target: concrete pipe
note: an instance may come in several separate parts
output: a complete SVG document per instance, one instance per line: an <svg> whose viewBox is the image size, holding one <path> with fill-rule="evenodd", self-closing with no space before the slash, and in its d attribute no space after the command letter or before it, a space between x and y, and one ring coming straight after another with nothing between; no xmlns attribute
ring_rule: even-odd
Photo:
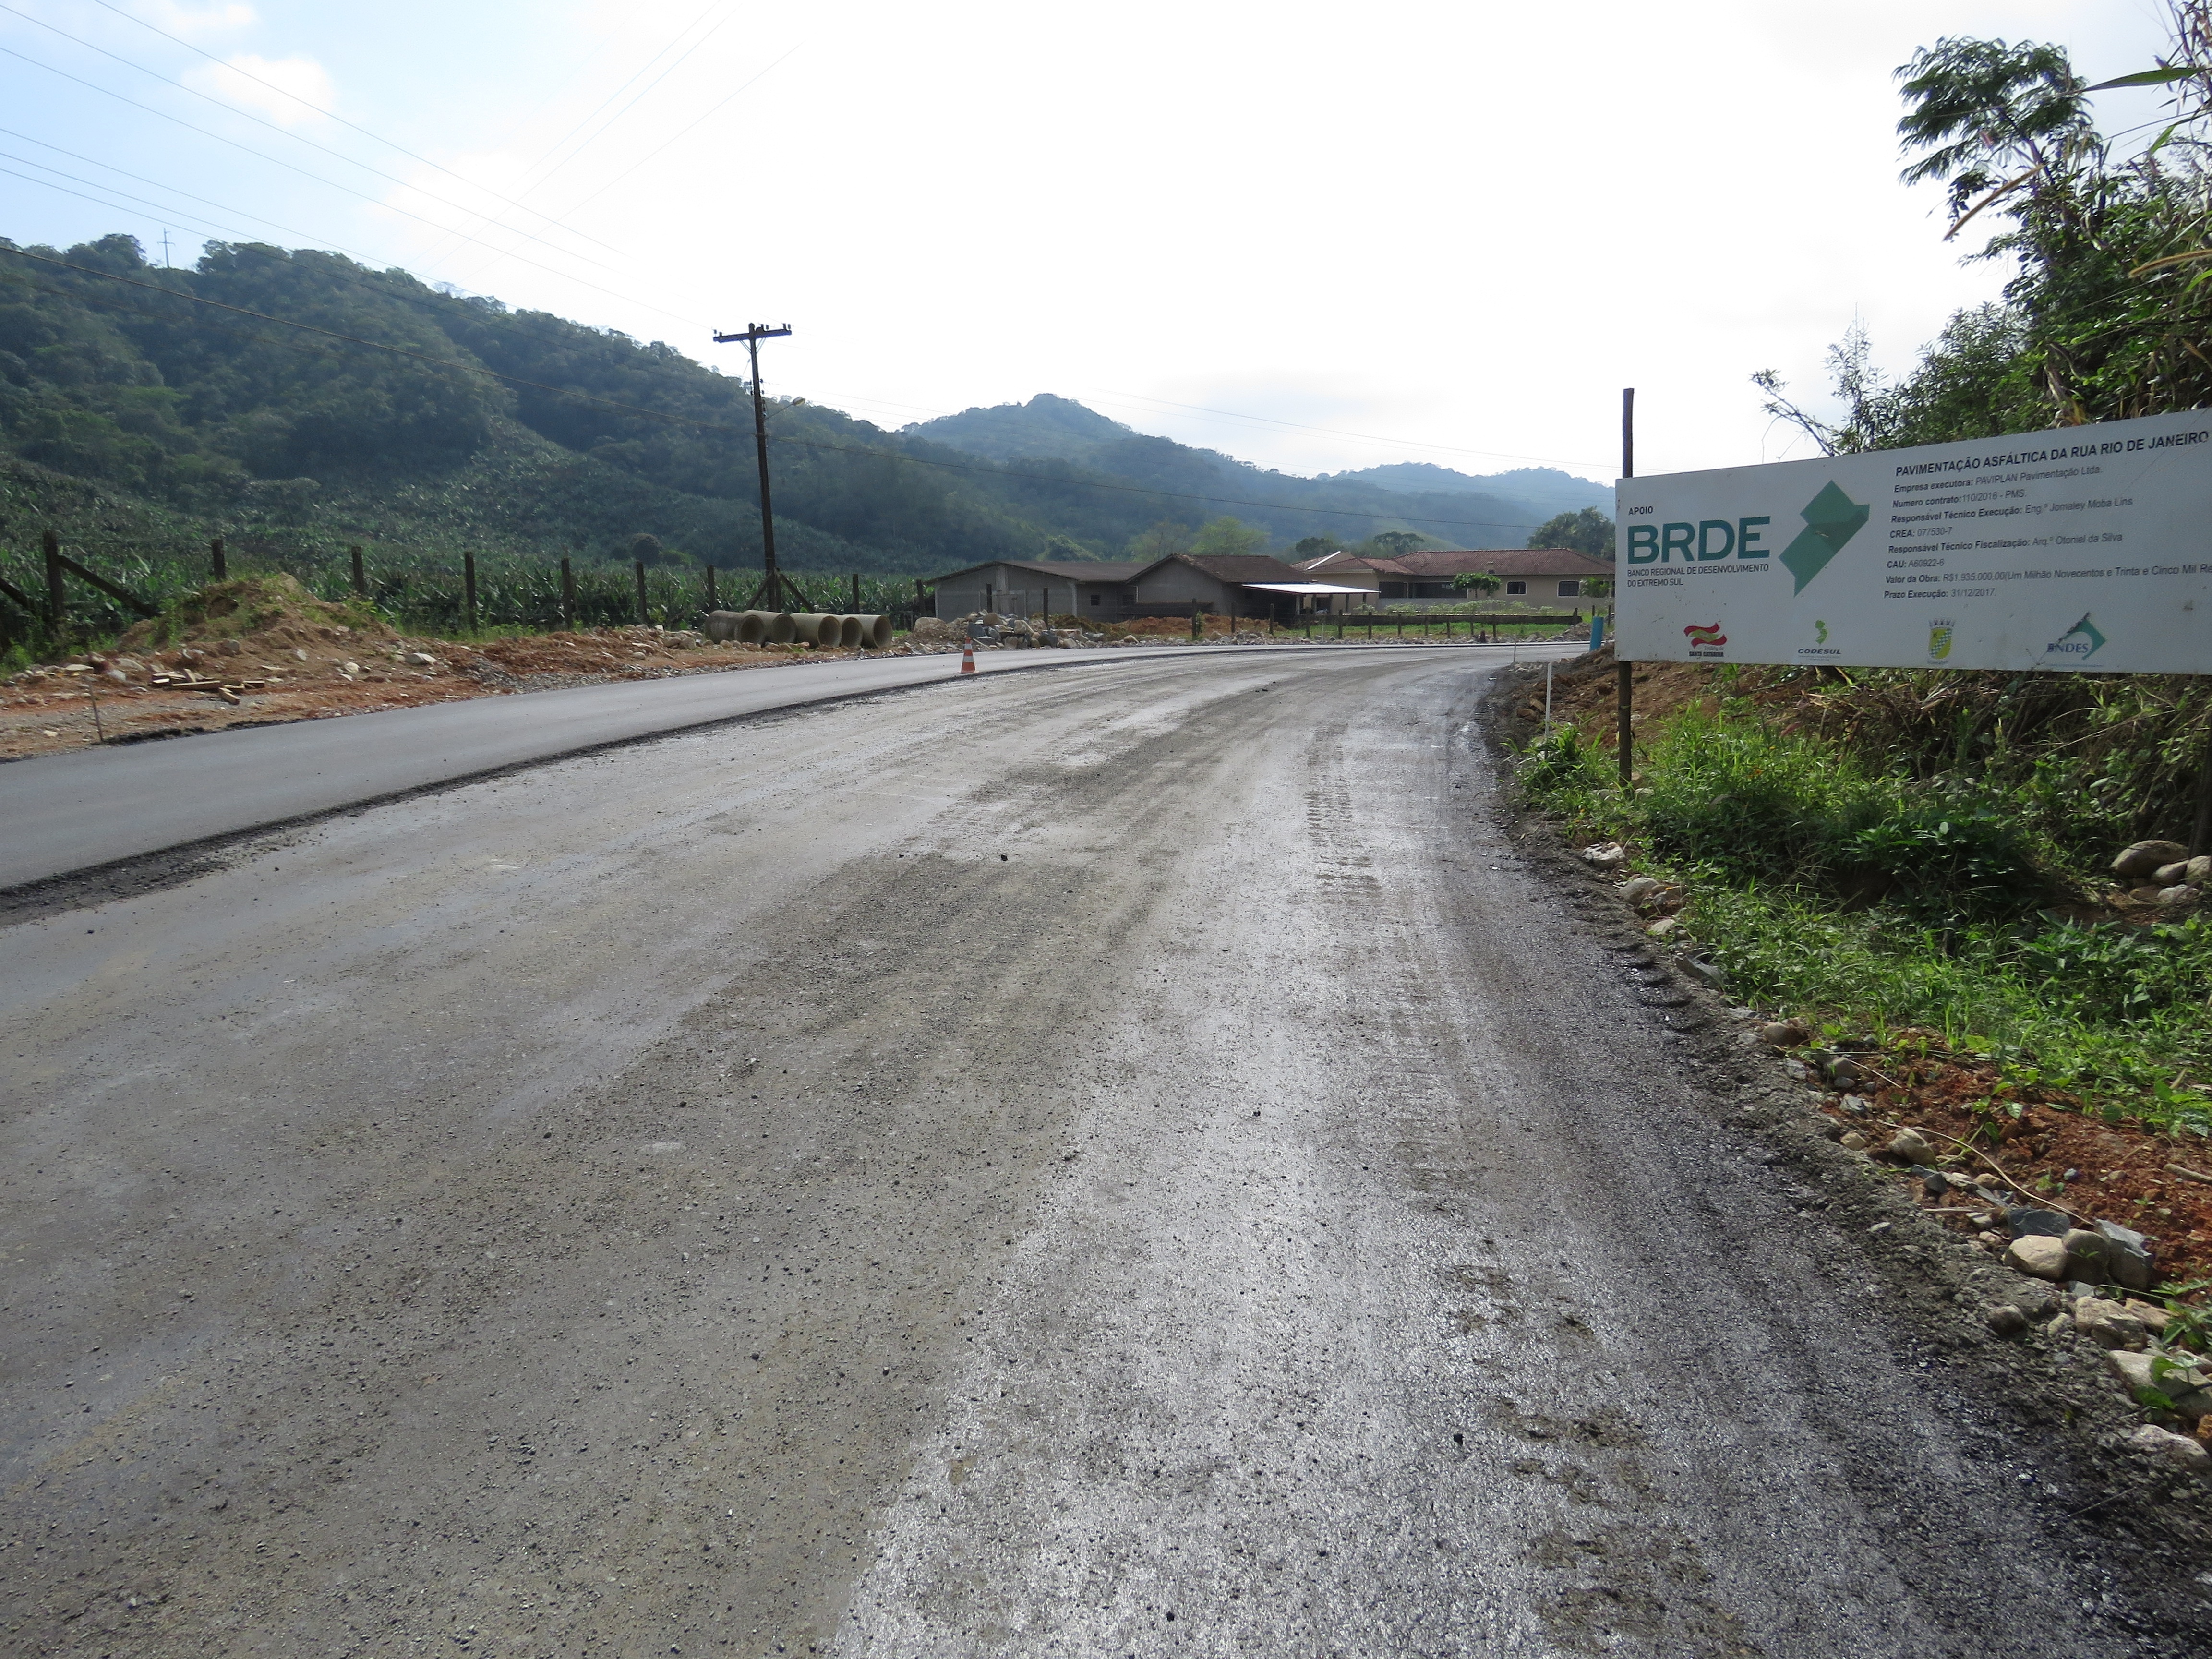
<svg viewBox="0 0 2212 1659"><path fill-rule="evenodd" d="M840 641L842 618L835 615L818 613L801 613L792 616L790 620L795 629L794 638L799 642L812 644L823 648L835 648Z"/></svg>
<svg viewBox="0 0 2212 1659"><path fill-rule="evenodd" d="M748 635L741 634L740 638L748 643L764 642L782 644L790 642L796 637L793 617L787 613L751 611L744 613L759 630Z"/></svg>
<svg viewBox="0 0 2212 1659"><path fill-rule="evenodd" d="M880 650L888 648L892 642L894 631L890 618L879 615L861 615L847 617L848 625L857 625L857 634L848 631L848 642L863 649Z"/></svg>
<svg viewBox="0 0 2212 1659"><path fill-rule="evenodd" d="M854 649L859 647L862 642L862 628L859 617L846 614L837 618L839 648Z"/></svg>
<svg viewBox="0 0 2212 1659"><path fill-rule="evenodd" d="M743 640L744 613L718 610L708 614L703 631L710 640L719 643Z"/></svg>

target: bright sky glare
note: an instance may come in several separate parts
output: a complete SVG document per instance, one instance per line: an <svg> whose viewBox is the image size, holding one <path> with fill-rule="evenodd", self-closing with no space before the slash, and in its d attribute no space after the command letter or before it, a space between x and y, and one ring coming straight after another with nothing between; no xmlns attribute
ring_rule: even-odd
<svg viewBox="0 0 2212 1659"><path fill-rule="evenodd" d="M2148 67L2165 40L2156 0L1693 0L1671 8L1601 0L1567 9L1492 3L1131 3L1102 11L969 0L927 9L866 0L770 8L754 0L386 0L371 8L283 0L0 0L0 235L59 246L120 230L186 264L210 238L319 246L672 345L737 373L741 354L708 337L754 319L794 325L763 361L767 383L889 426L1050 390L1139 427L1301 474L1419 459L1481 473L1535 462L1609 480L1617 468L1619 388L1638 386L1639 471L1735 465L1805 453L1761 413L1748 374L1770 365L1813 393L1826 347L1859 314L1886 365L1901 368L1955 307L1994 296L2007 273L1943 244L1939 192L1897 184L1895 66L1945 33L2057 40L2094 80ZM2134 92L2100 103L2107 131L2155 118L2156 95Z"/></svg>

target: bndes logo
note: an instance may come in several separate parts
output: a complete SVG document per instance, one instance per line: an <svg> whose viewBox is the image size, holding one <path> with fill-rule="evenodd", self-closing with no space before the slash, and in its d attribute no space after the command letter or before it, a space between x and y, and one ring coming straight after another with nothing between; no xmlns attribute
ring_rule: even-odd
<svg viewBox="0 0 2212 1659"><path fill-rule="evenodd" d="M2089 615L2086 614L2078 623L2058 639L2046 646L2046 654L2058 654L2081 660L2094 655L2106 641L2106 638L2095 627Z"/></svg>

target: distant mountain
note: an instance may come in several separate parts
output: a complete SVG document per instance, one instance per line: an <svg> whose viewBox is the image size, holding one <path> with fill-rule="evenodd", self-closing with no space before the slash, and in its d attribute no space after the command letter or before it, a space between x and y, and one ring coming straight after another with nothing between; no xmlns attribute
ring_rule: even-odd
<svg viewBox="0 0 2212 1659"><path fill-rule="evenodd" d="M1286 542L1320 533L1354 543L1381 529L1412 528L1455 545L1518 547L1542 521L1590 505L1611 511L1612 489L1555 469L1524 468L1491 477L1469 475L1427 463L1399 463L1310 478L1261 468L1224 454L1139 433L1072 399L1042 392L1026 403L975 408L902 428L902 434L1006 465L1057 463L1134 482L1164 493L1157 516L1185 519L1227 513L1266 527ZM1214 503L1176 501L1171 495L1215 496Z"/></svg>
<svg viewBox="0 0 2212 1659"><path fill-rule="evenodd" d="M1325 479L1363 481L1394 492L1413 494L1457 493L1507 495L1547 508L1544 517L1595 506L1611 514L1613 494L1610 487L1550 467L1521 468L1493 475L1471 475L1431 463L1401 462L1320 476Z"/></svg>
<svg viewBox="0 0 2212 1659"><path fill-rule="evenodd" d="M1091 462L1102 449L1142 436L1133 429L1070 399L1042 392L1027 403L975 408L903 428L903 434L921 438L997 461L1047 458L1080 462Z"/></svg>
<svg viewBox="0 0 2212 1659"><path fill-rule="evenodd" d="M198 556L215 535L255 559L343 560L354 544L456 562L462 553L629 560L636 537L653 538L665 562L750 569L762 557L750 387L666 346L429 286L325 251L213 242L190 269L150 264L135 240L118 234L63 250L0 240L0 565L18 588L43 580L36 550L46 529L105 546L104 558ZM993 558L1120 557L1164 521L1182 532L1234 514L1285 549L1308 537L1348 547L1384 530L1419 531L1449 546L1519 548L1540 522L1604 493L1540 468L1488 479L1413 464L1318 479L1286 474L1135 430L1066 398L1046 395L892 431L796 397L767 405L781 561L799 571L927 576Z"/></svg>

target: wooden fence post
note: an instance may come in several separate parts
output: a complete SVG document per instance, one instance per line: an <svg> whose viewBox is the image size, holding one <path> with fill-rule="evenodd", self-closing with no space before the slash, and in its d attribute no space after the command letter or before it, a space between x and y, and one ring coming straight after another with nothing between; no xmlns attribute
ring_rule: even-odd
<svg viewBox="0 0 2212 1659"><path fill-rule="evenodd" d="M226 549L224 538L219 536L214 538L210 544L210 580L217 582L228 580Z"/></svg>
<svg viewBox="0 0 2212 1659"><path fill-rule="evenodd" d="M643 626L649 623L645 562L641 559L635 561L635 570L639 623Z"/></svg>
<svg viewBox="0 0 2212 1659"><path fill-rule="evenodd" d="M365 599L369 595L366 578L362 549L356 544L349 548L352 586L356 595Z"/></svg>
<svg viewBox="0 0 2212 1659"><path fill-rule="evenodd" d="M717 591L715 569L710 563L705 567L705 582L707 609L710 612L719 610L720 606Z"/></svg>
<svg viewBox="0 0 2212 1659"><path fill-rule="evenodd" d="M851 577L851 609L853 613L858 613L860 609L860 578L859 573L854 573Z"/></svg>
<svg viewBox="0 0 2212 1659"><path fill-rule="evenodd" d="M66 620L66 599L58 534L50 529L44 532L42 542L47 593L47 628L55 645L58 647L63 642Z"/></svg>
<svg viewBox="0 0 2212 1659"><path fill-rule="evenodd" d="M465 598L467 629L472 635L479 630L479 618L475 558L472 550L464 550Z"/></svg>
<svg viewBox="0 0 2212 1659"><path fill-rule="evenodd" d="M570 559L565 556L561 562L562 617L563 629L573 632L575 628L574 585Z"/></svg>

